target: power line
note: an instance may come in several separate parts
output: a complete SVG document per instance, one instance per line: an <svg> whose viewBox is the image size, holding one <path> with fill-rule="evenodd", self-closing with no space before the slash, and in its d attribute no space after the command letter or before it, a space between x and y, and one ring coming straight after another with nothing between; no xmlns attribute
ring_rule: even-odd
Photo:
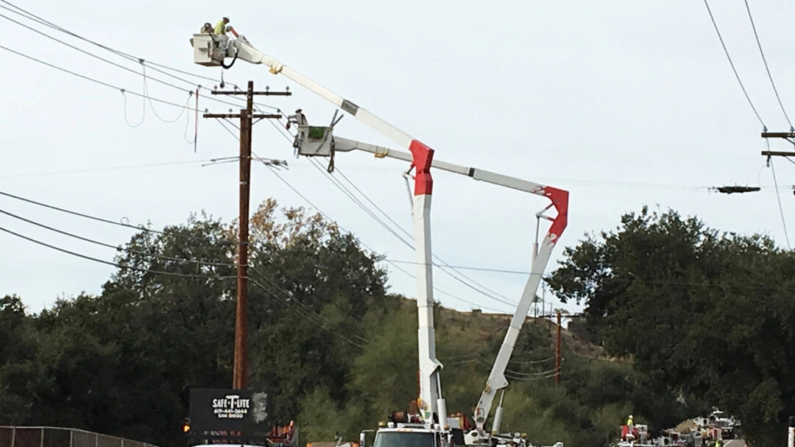
<svg viewBox="0 0 795 447"><path fill-rule="evenodd" d="M126 90L108 83L106 83L97 79L77 73L52 64L46 62L28 55L24 54L3 46L0 46L0 48L26 58L50 67L87 80L91 81L104 86L118 90L124 93ZM167 101L162 100L148 96L146 93L142 94L130 91L131 94L144 98L145 101L147 99L152 100L166 104L182 108L188 108L185 106L181 106L177 104ZM486 293L481 291L460 279L452 275L454 279L455 279L463 283L469 287L490 298L495 299L505 304L514 305L515 303L504 301L497 299ZM351 199L356 201L355 196L351 195ZM107 49L108 48L103 46L100 44L96 44L102 47ZM0 0L6 3L11 4L4 0ZM372 214L371 214L371 217L378 218ZM399 270L403 270L402 269L396 266ZM194 109L195 112L198 112L198 110ZM136 227L136 229L142 229L137 227ZM449 271L445 273L450 274ZM496 310L495 308L490 310ZM460 298L455 297L459 300ZM118 65L117 63L113 65ZM174 88L179 88L178 86ZM115 50L112 51L116 52ZM127 67L121 67L126 68ZM475 303L469 303L474 304ZM97 57L99 56L94 56ZM357 202L360 203L362 202Z"/></svg>
<svg viewBox="0 0 795 447"><path fill-rule="evenodd" d="M36 58L14 50L4 46L0 45L0 49L2 49L17 55L50 67L55 69L92 82L110 88L124 92L146 99L147 95L127 90L122 88L88 76L80 74ZM173 102L152 97L147 97L151 100L176 107L184 108L185 106ZM198 109L190 109L196 111Z"/></svg>
<svg viewBox="0 0 795 447"><path fill-rule="evenodd" d="M431 254L442 265L433 264L446 274L459 282L481 294L502 303L515 306L518 303L508 300L508 298L492 290L453 268L436 254ZM336 171L357 191L374 207L407 236L412 237L411 233L404 228L394 220L376 204L341 171L337 167ZM480 288L480 289L457 277L444 268L449 268ZM414 249L413 244L408 243L409 247Z"/></svg>
<svg viewBox="0 0 795 447"><path fill-rule="evenodd" d="M320 166L316 160L310 158L310 163L336 187L370 217L409 248L414 250L414 244L404 238L393 229L386 222L380 218L360 200L343 184ZM443 272L457 281L478 293L492 300L511 306L516 306L516 302L513 302L483 286L459 272L456 272L463 277L468 279L469 282L454 275L443 268L445 266L449 268L449 264L445 263L437 254L432 256L440 261L442 265L434 264ZM412 237L410 233L399 225L380 208L349 179L341 173L344 179L348 181L358 192L400 230L405 234ZM473 286L470 282L477 284L488 292ZM289 140L289 137L285 136Z"/></svg>
<svg viewBox="0 0 795 447"><path fill-rule="evenodd" d="M32 204L57 211L96 221L104 223L141 231L154 233L163 235L167 234L162 231L151 229L141 226L137 226L121 222L117 222L102 218L74 211L69 210L40 202L29 199L23 197L0 191L0 195Z"/></svg>
<svg viewBox="0 0 795 447"><path fill-rule="evenodd" d="M214 276L194 274L188 274L151 270L128 266L124 266L117 263L92 257L68 250L31 238L7 229L0 226L0 230L14 236L51 249L57 251L87 260L113 266L123 270L129 270L160 275L200 279L227 279L238 278L235 276Z"/></svg>
<svg viewBox="0 0 795 447"><path fill-rule="evenodd" d="M9 212L4 210L0 209L0 213L35 226L79 240L108 248L151 258L181 263L197 264L207 266L213 266L230 267L234 268L234 264L228 262L224 263L195 259L177 258L157 255L110 244L88 238L43 224Z"/></svg>
<svg viewBox="0 0 795 447"><path fill-rule="evenodd" d="M216 266L234 268L235 264L227 262L223 263L195 259L175 258L146 253L128 248L123 248L81 236L46 225L0 209L0 213L39 227L86 242L105 247L143 256L150 259L157 259L182 263L196 264L206 266ZM106 261L56 247L0 227L1 230L18 237L58 251L92 261L114 266L123 269L129 269L142 272L184 277L204 277L208 275L197 275L181 274L123 266L117 263ZM256 270L252 270L259 278L267 282L273 287L288 296L287 300L294 302L327 323L334 324L302 302L293 298L291 293L286 291L268 277ZM274 293L260 285L265 290L273 296L277 296ZM367 344L368 340L361 336L356 336ZM299 313L304 318L316 325L317 323ZM237 276L222 276L226 279L235 278ZM291 307L284 302L286 307ZM322 328L328 332L327 328Z"/></svg>
<svg viewBox="0 0 795 447"><path fill-rule="evenodd" d="M138 60L142 68L141 73L135 70L102 57L56 38L50 35L8 17L0 13L0 18L3 18L36 33L77 51L121 69L144 78L144 97L149 97L148 92L148 88L146 83L147 79L186 93L190 96L194 95L194 90L189 90L176 85L151 76L147 76L146 71L146 65L143 59ZM199 94L201 98L217 102L223 104L236 107L240 104L213 97ZM168 122L175 122L176 119L172 121L164 120L158 116L162 120ZM176 79L191 83L177 77ZM153 113L157 114L153 107Z"/></svg>
<svg viewBox="0 0 795 447"><path fill-rule="evenodd" d="M748 0L745 0L745 4L748 14L758 46L764 64L773 89L779 104L784 115L791 129L793 128L792 123L784 107L781 99L776 87L764 53L762 47L752 14L749 5Z"/></svg>
<svg viewBox="0 0 795 447"><path fill-rule="evenodd" d="M372 253L379 253L369 246L360 239L355 236L351 232L347 230L315 204L283 177L272 167L263 163L277 178L296 194L325 218L336 225L342 230L352 235L356 241ZM459 297L435 286L432 288L438 292L455 300L468 304L477 308L487 309L499 313L504 313L504 311L479 304ZM398 265L397 262L384 258L384 262L388 263L397 270L412 278L416 278L416 276Z"/></svg>
<svg viewBox="0 0 795 447"><path fill-rule="evenodd" d="M766 127L764 123L751 100L749 95L746 90L737 71L728 51L718 27L709 5L708 0L704 0L705 5L725 53L733 71L738 82L746 98L754 113L763 127Z"/></svg>
<svg viewBox="0 0 795 447"><path fill-rule="evenodd" d="M219 159L201 159L203 160L180 161L137 165L117 166L98 168L81 169L65 171L54 171L34 173L29 173L5 175L0 175L0 179L9 178L18 178L31 177L50 176L66 174L74 174L123 170L166 166L183 165L213 162Z"/></svg>
<svg viewBox="0 0 795 447"><path fill-rule="evenodd" d="M283 299L254 279L249 277L248 280L267 293L278 300L281 301L284 306L306 320L318 327L322 330L358 348L364 349L364 346L336 332L330 330L322 325L300 313L294 308L290 306L287 301ZM364 340L366 344L369 341Z"/></svg>
<svg viewBox="0 0 795 447"><path fill-rule="evenodd" d="M51 249L56 251L87 260L116 267L122 270L129 270L141 272L147 274L151 274L196 279L237 279L237 276L213 276L197 274L189 274L169 272L145 269L129 266L124 266L117 263L96 258L61 248L23 235L0 226L0 231L4 232L25 240ZM357 347L363 348L363 346L348 339L326 328L314 321L301 314L291 307L282 301L287 308L297 313L297 314L330 334L340 337ZM278 298L278 296L251 278L247 278L271 295Z"/></svg>
<svg viewBox="0 0 795 447"><path fill-rule="evenodd" d="M0 8L21 16L27 19L61 32L110 52L126 59L136 62L144 61L145 63L197 78L216 82L220 81L218 79L180 70L161 64L149 61L144 59L107 46L68 30L20 7L13 4L6 0L0 0L3 3L10 5L18 11L1 5ZM190 82L164 72L164 74L186 82Z"/></svg>
<svg viewBox="0 0 795 447"><path fill-rule="evenodd" d="M0 0L18 10L18 12L10 8L0 5L1 8L35 22L76 38L85 42L89 43L123 58L144 65L148 65L151 70L158 72L192 86L197 85L193 82L167 72L157 67L201 79L219 82L218 79L205 76L181 70L162 64L152 62L140 57L132 55L97 42L79 35L30 12L5 0ZM260 103L256 103L257 105L278 111L279 109L276 107ZM240 88L234 83L228 83L237 89ZM211 90L199 84L200 89ZM230 105L238 106L238 104L223 102ZM221 102L222 101L214 98L207 98ZM245 101L238 98L232 98L238 101ZM224 84L223 75L222 76L220 82Z"/></svg>

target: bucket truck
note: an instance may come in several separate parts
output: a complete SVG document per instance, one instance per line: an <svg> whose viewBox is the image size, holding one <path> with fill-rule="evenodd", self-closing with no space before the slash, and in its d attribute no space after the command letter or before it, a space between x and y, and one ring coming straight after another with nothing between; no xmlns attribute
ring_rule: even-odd
<svg viewBox="0 0 795 447"><path fill-rule="evenodd" d="M191 41L194 51L194 59L197 64L205 66L222 66L228 69L238 58L249 63L267 65L273 74L281 74L326 99L408 150L400 159L411 163L408 171L414 170L413 216L417 270L417 288L420 389L416 414L393 413L389 426L376 432L376 444L380 447L401 446L413 443L409 438L402 445L399 436L412 436L416 439L428 439L428 447L439 447L438 439L446 443L451 440L446 419L446 405L441 393L440 373L443 366L436 357L433 305L432 267L430 229L430 211L433 182L430 171L434 150L397 128L350 101L342 98L306 77L255 49L242 34L230 42L227 36L208 33L193 34ZM224 65L224 59L230 55L234 58L230 65ZM299 132L309 133L308 126L299 126Z"/></svg>
<svg viewBox="0 0 795 447"><path fill-rule="evenodd" d="M553 249L567 225L568 203L568 191L480 169L434 160L434 150L356 104L333 93L312 80L259 51L242 35L230 42L227 36L199 32L191 39L195 63L205 66L222 66L228 69L238 58L250 63L267 66L272 74L281 74L317 94L408 150L397 150L333 136L333 126L321 126L299 125L294 143L299 155L331 158L338 152L361 151L370 153L379 158L391 158L411 163L407 174L414 170L413 215L417 269L417 300L419 319L418 340L419 348L420 392L417 401L418 415L408 415L401 412L393 413L389 426L376 431L375 447L402 447L412 440L397 441L399 435L426 434L429 447L435 447L442 443L450 443L453 439L451 431L459 418L448 418L439 378L442 365L436 358L433 319L433 299L430 227L430 210L433 182L430 171L431 167L496 185L545 197L552 202L537 216L547 218L552 224L532 264L530 275L483 394L475 412L477 429L467 434L468 444L498 443L483 430L496 391L508 386L504 373L520 329L534 297ZM541 214L554 206L557 214L553 219ZM225 65L224 60L228 57L234 58L232 64ZM359 446L365 447L364 432Z"/></svg>

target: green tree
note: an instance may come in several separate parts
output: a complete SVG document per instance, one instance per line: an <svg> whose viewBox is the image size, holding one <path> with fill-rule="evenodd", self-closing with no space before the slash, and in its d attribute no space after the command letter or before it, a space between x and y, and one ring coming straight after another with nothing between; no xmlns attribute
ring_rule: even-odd
<svg viewBox="0 0 795 447"><path fill-rule="evenodd" d="M768 237L723 234L707 227L695 217L683 218L675 212L657 213L644 208L640 214L625 214L617 231L589 237L577 246L566 250L566 258L547 282L562 299L586 303L587 320L610 353L631 358L635 367L653 381L667 386L671 391L718 405L741 419L749 440L757 446L780 445L784 440L786 416L795 413L795 387L789 378L795 370L795 327L792 323L795 310L793 295L795 259L792 252L780 250Z"/></svg>

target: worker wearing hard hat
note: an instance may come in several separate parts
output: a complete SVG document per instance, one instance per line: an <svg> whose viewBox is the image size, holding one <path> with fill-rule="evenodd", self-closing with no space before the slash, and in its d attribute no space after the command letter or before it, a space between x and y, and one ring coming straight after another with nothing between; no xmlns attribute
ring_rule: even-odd
<svg viewBox="0 0 795 447"><path fill-rule="evenodd" d="M299 126L308 124L308 121L305 115L300 108L295 111L295 114L287 116L288 120L286 127L286 129L290 129L291 124L295 124Z"/></svg>
<svg viewBox="0 0 795 447"><path fill-rule="evenodd" d="M214 30L215 34L222 35L226 34L226 32L231 32L237 37L239 36L232 26L227 24L231 21L228 17L223 17L220 21L216 23Z"/></svg>
<svg viewBox="0 0 795 447"><path fill-rule="evenodd" d="M227 17L223 17L220 21L216 23L214 30L214 34L221 36L226 36L226 32L231 32L237 39L239 36L235 29L230 25L228 25L231 20ZM227 52L229 45L229 39L224 39L223 51Z"/></svg>
<svg viewBox="0 0 795 447"><path fill-rule="evenodd" d="M626 425L630 427L630 428L634 425L633 416L634 415L629 415Z"/></svg>

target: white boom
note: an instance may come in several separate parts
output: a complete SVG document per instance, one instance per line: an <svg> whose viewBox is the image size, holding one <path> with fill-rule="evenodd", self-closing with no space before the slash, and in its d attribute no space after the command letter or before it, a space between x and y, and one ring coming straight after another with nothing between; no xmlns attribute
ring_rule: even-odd
<svg viewBox="0 0 795 447"><path fill-rule="evenodd" d="M433 293L430 227L430 211L433 180L429 171L434 150L373 114L336 94L256 49L242 35L232 42L225 36L204 33L194 34L191 40L194 51L194 61L198 64L208 66L222 66L227 53L223 48L229 45L229 52L233 53L235 59L241 59L249 63L267 65L271 73L283 75L326 99L377 131L393 140L403 147L409 149L410 153L404 160L410 162L415 170L415 184L413 200L413 215L415 242L415 256L417 264L417 297L419 328L418 340L419 346L420 394L417 404L423 418L430 422L435 413L441 422L446 420L446 407L441 395L440 372L443 366L436 356L434 323L433 318Z"/></svg>
<svg viewBox="0 0 795 447"><path fill-rule="evenodd" d="M496 393L507 386L508 382L504 375L506 369L522 326L531 306L552 251L567 225L568 205L568 191L480 169L458 165L438 160L432 160L431 167L445 171L467 176L476 180L549 198L552 203L547 206L544 211L552 207L556 209L558 215L551 219L552 223L534 258L529 276L503 342L475 411L475 420L478 431L482 433ZM387 157L408 161L412 161L412 155L405 152L333 136L331 127L319 128L314 129L323 129L323 134L318 138L309 138L309 126L300 126L297 144L301 155L314 156L330 156L332 151L343 152L356 150L371 153L380 158Z"/></svg>
<svg viewBox="0 0 795 447"><path fill-rule="evenodd" d="M415 245L418 277L420 392L420 407L427 421L432 413L436 413L441 421L446 420L446 411L438 375L443 365L435 358L435 341L433 323L432 267L430 233L430 209L432 188L431 167L470 177L477 180L546 197L552 201L544 210L554 207L557 212L532 264L530 275L482 394L475 410L475 420L478 431L482 433L497 391L506 387L508 383L504 375L520 331L534 298L553 249L567 225L569 192L560 189L484 170L467 167L433 159L434 150L378 117L254 48L243 35L229 45L235 57L250 63L266 65L272 74L281 74L323 97L380 133L390 138L410 152L399 151L346 139L333 137L331 127L322 128L306 126L299 126L296 144L302 156L331 156L336 151L348 151L357 150L372 153L378 157L388 157L410 162L415 169L414 212ZM191 42L194 49L194 59L197 64L208 66L223 66L227 37L208 34L194 34ZM312 135L312 129L322 131L320 136Z"/></svg>

